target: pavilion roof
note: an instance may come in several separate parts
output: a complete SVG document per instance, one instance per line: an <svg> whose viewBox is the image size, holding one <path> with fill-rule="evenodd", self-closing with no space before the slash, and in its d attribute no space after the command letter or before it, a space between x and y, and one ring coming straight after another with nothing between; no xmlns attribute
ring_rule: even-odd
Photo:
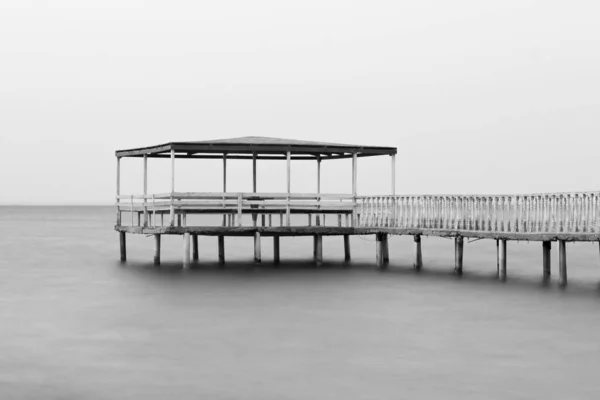
<svg viewBox="0 0 600 400"><path fill-rule="evenodd" d="M354 152L360 157L380 155L392 155L397 153L397 148L393 147L369 146L278 138L255 136L247 136L236 138L198 141L178 142L172 142L153 146L115 151L117 157L143 157L143 156L159 158L170 157L170 152L174 150L176 158L222 158L222 154L227 154L227 158L250 159L255 155L257 159L285 159L289 150L292 159L314 159L318 157L325 159L350 158Z"/></svg>

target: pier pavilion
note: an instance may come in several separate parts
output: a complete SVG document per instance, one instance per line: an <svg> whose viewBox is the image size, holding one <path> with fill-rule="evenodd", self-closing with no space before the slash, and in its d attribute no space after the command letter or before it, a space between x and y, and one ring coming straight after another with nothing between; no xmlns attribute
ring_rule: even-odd
<svg viewBox="0 0 600 400"><path fill-rule="evenodd" d="M495 240L497 245L497 276L504 281L507 271L507 241L542 241L543 262L542 271L545 279L551 279L551 242L558 242L559 256L559 283L564 286L567 281L566 243L574 241L600 242L600 192L550 193L495 195L395 195L395 156L398 150L393 147L365 146L259 137L243 137L231 139L190 142L173 142L154 146L117 151L116 229L119 233L121 260L126 261L126 233L154 236L154 263L160 265L161 235L181 235L183 239L183 265L185 269L198 259L198 236L218 236L218 262L225 263L224 236L248 236L254 238L254 261L261 262L261 237L273 238L274 262L280 263L279 241L282 236L310 236L314 238L313 258L317 266L323 262L322 238L325 234L343 236L345 261L350 261L350 235L374 235L376 239L375 257L378 268L385 268L389 258L388 236L393 235L410 235L414 237L414 266L417 270L423 266L421 239L422 235L455 238L455 272L462 274L464 238ZM176 159L223 159L223 192L176 192ZM391 156L391 184L389 193L377 195L357 195L357 159L371 156ZM330 194L321 192L321 162L352 158L352 193ZM286 160L287 170L286 179L287 191L283 193L257 193L257 161ZM122 195L120 188L122 157L134 157L144 160L143 193ZM227 160L247 160L252 162L253 192L230 192L227 188ZM167 158L171 160L171 191L167 193L148 193L148 158ZM295 193L291 191L290 172L294 161L316 162L315 193ZM188 216L210 214L222 216L219 224L188 224ZM331 216L336 223L325 224L326 215Z"/></svg>

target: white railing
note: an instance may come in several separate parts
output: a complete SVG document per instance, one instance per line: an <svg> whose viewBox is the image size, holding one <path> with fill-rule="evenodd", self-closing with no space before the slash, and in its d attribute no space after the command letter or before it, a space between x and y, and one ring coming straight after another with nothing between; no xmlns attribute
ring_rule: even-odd
<svg viewBox="0 0 600 400"><path fill-rule="evenodd" d="M252 214L254 222L259 214L273 214L286 215L286 225L290 226L290 214L352 214L355 208L354 196L341 194L246 193L162 193L147 195L118 195L116 200L117 216L117 226L122 224L122 212L130 212L131 226L156 226L165 224L164 215L169 214L167 224L172 226L176 224L176 217L197 213L209 213L226 215L231 218L225 219L224 225L231 226L242 226L242 214ZM162 221L158 223L157 214Z"/></svg>
<svg viewBox="0 0 600 400"><path fill-rule="evenodd" d="M541 233L600 233L600 192L578 192L572 193L532 194L520 195L467 195L383 196L365 196L357 198L357 219L359 227L379 227L471 231Z"/></svg>

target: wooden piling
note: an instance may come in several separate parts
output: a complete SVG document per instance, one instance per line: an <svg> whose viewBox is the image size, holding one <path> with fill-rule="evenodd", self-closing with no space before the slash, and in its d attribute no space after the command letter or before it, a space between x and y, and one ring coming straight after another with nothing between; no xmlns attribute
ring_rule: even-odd
<svg viewBox="0 0 600 400"><path fill-rule="evenodd" d="M315 237L316 241L315 256L315 262L317 266L321 266L323 262L323 255L322 242L323 236L321 235L316 235Z"/></svg>
<svg viewBox="0 0 600 400"><path fill-rule="evenodd" d="M559 285L563 287L567 285L567 265L566 244L566 240L559 240Z"/></svg>
<svg viewBox="0 0 600 400"><path fill-rule="evenodd" d="M422 235L414 235L415 249L415 260L414 267L417 271L421 269L423 264L422 261L421 237L421 236Z"/></svg>
<svg viewBox="0 0 600 400"><path fill-rule="evenodd" d="M224 236L219 234L218 239L218 261L221 265L225 263L225 253Z"/></svg>
<svg viewBox="0 0 600 400"><path fill-rule="evenodd" d="M379 269L385 269L384 255L383 242L383 234L377 232L376 237L376 264Z"/></svg>
<svg viewBox="0 0 600 400"><path fill-rule="evenodd" d="M507 277L507 239L500 239L499 244L499 249L498 256L499 262L498 277L501 281L505 281Z"/></svg>
<svg viewBox="0 0 600 400"><path fill-rule="evenodd" d="M383 261L385 264L389 263L389 235L387 234L383 234L382 241Z"/></svg>
<svg viewBox="0 0 600 400"><path fill-rule="evenodd" d="M278 235L274 235L276 236L273 236L273 242L274 260L274 264L277 265L280 263L280 238Z"/></svg>
<svg viewBox="0 0 600 400"><path fill-rule="evenodd" d="M344 236L343 234L344 244L344 258L345 262L350 262L351 258L350 245L350 235L346 234Z"/></svg>
<svg viewBox="0 0 600 400"><path fill-rule="evenodd" d="M543 241L543 275L544 279L548 279L550 277L551 273L551 241Z"/></svg>
<svg viewBox="0 0 600 400"><path fill-rule="evenodd" d="M198 261L199 257L198 244L198 235L196 234L192 234L192 257L193 261Z"/></svg>
<svg viewBox="0 0 600 400"><path fill-rule="evenodd" d="M183 268L189 268L190 264L190 233L187 232L183 234Z"/></svg>
<svg viewBox="0 0 600 400"><path fill-rule="evenodd" d="M455 237L455 273L459 275L462 275L463 269L463 253L464 241L463 237L459 236Z"/></svg>
<svg viewBox="0 0 600 400"><path fill-rule="evenodd" d="M126 249L126 233L124 232L119 232L120 252L120 259L123 263L127 260Z"/></svg>
<svg viewBox="0 0 600 400"><path fill-rule="evenodd" d="M159 234L155 234L154 237L154 257L153 261L156 266L160 265L161 251L161 235Z"/></svg>
<svg viewBox="0 0 600 400"><path fill-rule="evenodd" d="M254 237L254 262L256 263L260 263L261 261L261 247L260 236L260 232L255 232Z"/></svg>

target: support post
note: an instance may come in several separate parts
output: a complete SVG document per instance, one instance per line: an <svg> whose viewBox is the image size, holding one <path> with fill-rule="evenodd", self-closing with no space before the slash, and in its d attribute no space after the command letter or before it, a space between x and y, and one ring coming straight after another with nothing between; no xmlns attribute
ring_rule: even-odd
<svg viewBox="0 0 600 400"><path fill-rule="evenodd" d="M500 239L499 244L499 273L498 277L501 281L505 281L507 277L507 240L505 239Z"/></svg>
<svg viewBox="0 0 600 400"><path fill-rule="evenodd" d="M183 268L185 269L189 268L190 264L190 233L186 232L183 235Z"/></svg>
<svg viewBox="0 0 600 400"><path fill-rule="evenodd" d="M344 236L343 234L344 244L344 258L345 262L350 262L351 258L350 245L350 235L346 234Z"/></svg>
<svg viewBox="0 0 600 400"><path fill-rule="evenodd" d="M321 190L321 158L319 154L317 157L317 208L320 209L320 195L319 197ZM320 226L320 214L316 214L316 226Z"/></svg>
<svg viewBox="0 0 600 400"><path fill-rule="evenodd" d="M551 241L545 241L541 244L543 244L543 278L546 280L550 277L551 273Z"/></svg>
<svg viewBox="0 0 600 400"><path fill-rule="evenodd" d="M323 262L323 255L322 242L323 236L321 235L315 235L316 246L315 253L315 260L316 266L321 266Z"/></svg>
<svg viewBox="0 0 600 400"><path fill-rule="evenodd" d="M124 232L119 232L120 252L120 259L123 263L127 260L126 249L126 233Z"/></svg>
<svg viewBox="0 0 600 400"><path fill-rule="evenodd" d="M415 260L414 267L417 271L421 269L423 264L422 259L421 239L421 235L414 235L415 251Z"/></svg>
<svg viewBox="0 0 600 400"><path fill-rule="evenodd" d="M280 263L280 238L278 235L274 235L276 236L273 236L273 242L274 260L274 264L277 265Z"/></svg>
<svg viewBox="0 0 600 400"><path fill-rule="evenodd" d="M497 277L501 276L500 275L500 252L499 243L499 239L495 239L496 243L497 263Z"/></svg>
<svg viewBox="0 0 600 400"><path fill-rule="evenodd" d="M192 234L192 257L193 261L199 261L198 236L197 234Z"/></svg>
<svg viewBox="0 0 600 400"><path fill-rule="evenodd" d="M160 265L161 251L161 235L159 234L155 234L154 237L154 259L153 261L156 266Z"/></svg>
<svg viewBox="0 0 600 400"><path fill-rule="evenodd" d="M566 240L559 240L559 285L563 287L567 285L567 265L566 244Z"/></svg>
<svg viewBox="0 0 600 400"><path fill-rule="evenodd" d="M464 241L463 237L459 236L455 237L455 273L459 275L462 275L463 269L463 255Z"/></svg>
<svg viewBox="0 0 600 400"><path fill-rule="evenodd" d="M389 235L384 233L382 239L383 261L385 264L389 263Z"/></svg>
<svg viewBox="0 0 600 400"><path fill-rule="evenodd" d="M386 267L384 262L383 235L384 234L378 233L376 235L376 264L378 268L382 270Z"/></svg>
<svg viewBox="0 0 600 400"><path fill-rule="evenodd" d="M218 261L221 265L225 263L225 255L224 236L219 234L218 239Z"/></svg>
<svg viewBox="0 0 600 400"><path fill-rule="evenodd" d="M257 189L257 154L253 152L253 159L252 157L253 167L253 193L256 193ZM257 226L257 215L256 213L252 213L253 228ZM253 204L252 208L256 208L258 206L254 205Z"/></svg>
<svg viewBox="0 0 600 400"><path fill-rule="evenodd" d="M255 232L254 237L254 262L256 263L260 263L261 261L261 247L260 236L260 232Z"/></svg>

